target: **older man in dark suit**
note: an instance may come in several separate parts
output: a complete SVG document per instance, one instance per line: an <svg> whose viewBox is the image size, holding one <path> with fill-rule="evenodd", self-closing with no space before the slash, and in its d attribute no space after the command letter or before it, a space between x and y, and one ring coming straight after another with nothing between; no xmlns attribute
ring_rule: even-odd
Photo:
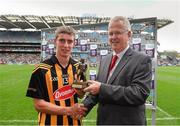
<svg viewBox="0 0 180 126"><path fill-rule="evenodd" d="M117 16L110 20L108 28L109 39L109 43L114 53L108 55L101 60L98 74L97 81L87 81L92 84L83 90L90 93L82 103L88 108L88 113L98 102L97 117L97 125L146 125L145 102L150 93L150 85L152 77L151 68L151 58L141 53L133 51L129 46L129 41L132 35L131 28L129 21L125 17Z"/></svg>

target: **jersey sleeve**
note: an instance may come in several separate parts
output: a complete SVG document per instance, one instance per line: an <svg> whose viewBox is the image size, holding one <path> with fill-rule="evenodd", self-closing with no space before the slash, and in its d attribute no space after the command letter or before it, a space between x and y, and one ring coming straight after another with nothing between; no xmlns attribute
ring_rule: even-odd
<svg viewBox="0 0 180 126"><path fill-rule="evenodd" d="M36 98L40 99L44 99L44 89L45 91L44 86L44 77L43 73L41 69L37 69L36 71L32 73L29 84L26 95L28 97Z"/></svg>

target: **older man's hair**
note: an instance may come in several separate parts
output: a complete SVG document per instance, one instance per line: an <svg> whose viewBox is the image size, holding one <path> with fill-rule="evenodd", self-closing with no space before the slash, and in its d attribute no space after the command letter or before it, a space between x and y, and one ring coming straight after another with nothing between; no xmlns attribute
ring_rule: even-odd
<svg viewBox="0 0 180 126"><path fill-rule="evenodd" d="M66 34L73 35L75 37L76 32L75 29L70 26L61 26L57 28L55 32L55 40L57 38L60 33L65 33Z"/></svg>
<svg viewBox="0 0 180 126"><path fill-rule="evenodd" d="M129 30L130 32L131 30L131 26L129 21L126 17L120 16L116 16L114 17L110 20L109 24L113 22L115 22L122 21L125 29Z"/></svg>

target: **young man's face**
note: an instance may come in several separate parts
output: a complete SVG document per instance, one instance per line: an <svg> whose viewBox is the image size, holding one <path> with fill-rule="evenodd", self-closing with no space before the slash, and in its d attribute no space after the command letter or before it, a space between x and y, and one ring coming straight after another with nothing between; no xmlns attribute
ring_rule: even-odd
<svg viewBox="0 0 180 126"><path fill-rule="evenodd" d="M56 55L62 57L69 57L71 54L72 50L74 46L74 39L75 39L73 35L68 34L64 33L60 33L56 39L55 41L56 47Z"/></svg>

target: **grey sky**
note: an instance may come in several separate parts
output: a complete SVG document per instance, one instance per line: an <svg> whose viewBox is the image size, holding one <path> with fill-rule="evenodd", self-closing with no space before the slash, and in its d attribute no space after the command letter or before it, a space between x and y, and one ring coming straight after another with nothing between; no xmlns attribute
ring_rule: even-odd
<svg viewBox="0 0 180 126"><path fill-rule="evenodd" d="M179 52L180 52L180 1L178 0L0 0L0 15L6 14L29 15L37 15L42 16L46 15L63 16L81 16L84 14L88 14L107 17L107 16L110 17L118 15L129 17L139 18L156 17L159 19L164 19L162 18L170 19L174 21L174 23L167 26L163 28L158 30L158 40L160 43L160 47L157 49L161 51L166 50L175 50Z"/></svg>

